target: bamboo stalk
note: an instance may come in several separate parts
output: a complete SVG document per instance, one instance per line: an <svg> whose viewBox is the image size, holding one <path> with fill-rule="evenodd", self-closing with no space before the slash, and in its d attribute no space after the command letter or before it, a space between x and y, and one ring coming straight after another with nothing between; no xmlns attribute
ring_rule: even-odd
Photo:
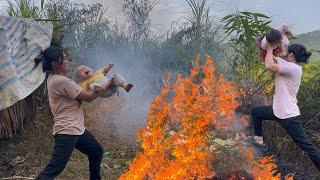
<svg viewBox="0 0 320 180"><path fill-rule="evenodd" d="M6 134L6 129L7 125L5 115L3 111L1 111L0 114L2 118L2 120L0 122L0 137L4 137L7 133Z"/></svg>
<svg viewBox="0 0 320 180"><path fill-rule="evenodd" d="M11 138L13 134L17 133L17 130L20 128L24 128L23 126L25 117L27 113L26 113L28 109L27 104L25 101L26 100L23 100L16 103L16 104L8 108L1 111L0 112L1 117L0 124L0 139L3 138Z"/></svg>
<svg viewBox="0 0 320 180"><path fill-rule="evenodd" d="M4 121L3 126L3 134L4 132L3 136L7 138L7 137L11 137L12 133L12 128L10 120L10 117L8 109L5 109L3 112L3 118L4 116L3 123Z"/></svg>

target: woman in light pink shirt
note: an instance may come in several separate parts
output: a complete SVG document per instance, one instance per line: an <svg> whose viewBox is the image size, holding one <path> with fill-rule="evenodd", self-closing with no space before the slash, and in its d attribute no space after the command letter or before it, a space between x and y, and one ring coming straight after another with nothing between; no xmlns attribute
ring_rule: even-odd
<svg viewBox="0 0 320 180"><path fill-rule="evenodd" d="M307 153L310 159L320 172L320 151L311 142L303 130L300 118L300 112L297 103L297 94L301 83L302 69L299 63L307 63L311 53L307 51L303 45L299 44L289 45L287 54L284 59L273 56L273 48L268 44L267 55L265 61L265 68L276 74L275 83L275 93L273 99L273 106L257 106L251 109L251 115L254 128L254 135L252 142L255 148L255 159L259 158L264 155L265 145L263 141L262 122L264 120L273 120L278 122L300 148Z"/></svg>
<svg viewBox="0 0 320 180"><path fill-rule="evenodd" d="M90 132L85 129L83 111L81 101L92 101L105 91L107 87L98 87L93 91L89 92L83 89L73 81L66 76L68 72L68 60L61 47L51 46L44 51L42 56L43 57L35 60L37 65L42 62L43 71L48 73L47 85L49 102L54 119L53 132L55 143L51 159L48 164L40 174L35 178L41 180L51 180L58 176L64 169L71 155L74 148L87 155L89 160L90 178L92 180L101 179L100 174L100 167L103 154L103 149L97 141L91 134Z"/></svg>

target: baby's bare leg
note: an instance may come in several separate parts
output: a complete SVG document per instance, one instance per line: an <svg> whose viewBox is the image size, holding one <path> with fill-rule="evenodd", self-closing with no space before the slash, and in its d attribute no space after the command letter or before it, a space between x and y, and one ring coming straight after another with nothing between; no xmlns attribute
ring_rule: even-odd
<svg viewBox="0 0 320 180"><path fill-rule="evenodd" d="M127 92L129 92L133 86L133 84L129 83L119 74L113 74L112 76L114 79L114 84L115 86L124 88Z"/></svg>
<svg viewBox="0 0 320 180"><path fill-rule="evenodd" d="M118 92L117 87L113 86L112 86L107 89L106 90L101 96L103 98L107 98L112 96Z"/></svg>
<svg viewBox="0 0 320 180"><path fill-rule="evenodd" d="M115 81L115 78L114 77L110 77L110 79L109 77L107 81L103 83L104 87L107 89L113 86Z"/></svg>

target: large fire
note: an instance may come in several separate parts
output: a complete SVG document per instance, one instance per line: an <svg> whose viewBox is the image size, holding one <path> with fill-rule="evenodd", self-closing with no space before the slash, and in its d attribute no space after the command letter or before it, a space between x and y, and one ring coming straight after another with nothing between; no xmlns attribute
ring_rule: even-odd
<svg viewBox="0 0 320 180"><path fill-rule="evenodd" d="M190 77L184 77L179 75L174 83L168 83L163 87L160 95L154 98L147 119L147 123L137 134L142 150L138 152L132 161L127 172L120 177L121 179L214 179L219 173L215 167L214 160L216 156L221 156L216 148L212 148L212 142L226 142L224 141L215 139L219 132L227 131L233 126L234 112L238 104L236 100L237 94L237 89L228 81L222 76L217 76L212 57L206 57L204 63L200 63L200 54L195 59L194 67L191 70ZM252 179L280 179L280 175L276 175L272 174L273 169L276 168L271 158L262 159L262 162L258 164L253 162L252 155L252 150L241 147L239 151L245 156L247 161L252 163L249 174ZM243 179L241 172L228 175L228 179Z"/></svg>

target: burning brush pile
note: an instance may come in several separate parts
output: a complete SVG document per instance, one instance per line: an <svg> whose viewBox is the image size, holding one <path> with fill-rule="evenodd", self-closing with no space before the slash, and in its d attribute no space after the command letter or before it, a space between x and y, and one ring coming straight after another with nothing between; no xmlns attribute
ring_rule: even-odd
<svg viewBox="0 0 320 180"><path fill-rule="evenodd" d="M200 55L196 56L194 66L189 77L185 77L178 75L175 82L166 84L162 89L161 94L154 98L148 115L146 124L137 134L141 147L129 166L129 170L119 178L122 179L207 179L281 179L280 174L277 173L276 166L272 157L268 157L261 159L258 163L253 160L252 149L241 143L241 134L236 126L242 125L243 119L234 118L235 109L238 104L236 100L238 89L234 86L222 76L217 75L212 57L205 57L204 62L200 63ZM293 177L286 177L289 179Z"/></svg>

